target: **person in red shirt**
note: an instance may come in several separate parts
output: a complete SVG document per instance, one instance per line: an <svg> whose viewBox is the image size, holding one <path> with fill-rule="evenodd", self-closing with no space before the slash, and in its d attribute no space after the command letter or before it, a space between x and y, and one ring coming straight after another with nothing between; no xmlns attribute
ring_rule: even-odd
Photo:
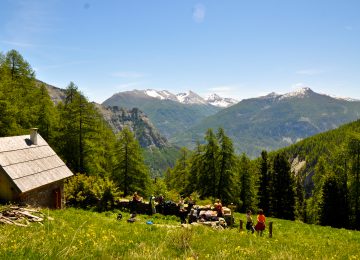
<svg viewBox="0 0 360 260"><path fill-rule="evenodd" d="M221 201L218 198L214 204L214 209L215 209L217 213L217 217L223 217L224 215L224 214Z"/></svg>
<svg viewBox="0 0 360 260"><path fill-rule="evenodd" d="M258 221L255 227L255 229L259 235L259 231L260 232L260 236L262 236L263 232L264 231L266 226L265 227L265 223L266 219L262 209L259 209L258 213L257 220Z"/></svg>

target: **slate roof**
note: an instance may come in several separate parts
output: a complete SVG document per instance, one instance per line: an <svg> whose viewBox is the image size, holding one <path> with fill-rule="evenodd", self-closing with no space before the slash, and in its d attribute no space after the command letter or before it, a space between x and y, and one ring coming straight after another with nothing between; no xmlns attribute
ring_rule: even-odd
<svg viewBox="0 0 360 260"><path fill-rule="evenodd" d="M22 193L66 178L74 175L42 137L38 133L37 140L37 145L32 144L28 135L9 137L4 137L0 138L0 166L14 183Z"/></svg>

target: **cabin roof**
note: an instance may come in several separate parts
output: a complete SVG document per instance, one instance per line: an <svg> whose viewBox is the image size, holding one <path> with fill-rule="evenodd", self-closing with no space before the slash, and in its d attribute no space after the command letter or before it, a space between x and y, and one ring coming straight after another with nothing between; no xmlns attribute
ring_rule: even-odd
<svg viewBox="0 0 360 260"><path fill-rule="evenodd" d="M33 144L28 135L8 137L4 137L0 138L0 169L3 169L4 171L21 192L26 192L37 188L72 176L73 174L65 164L43 138L38 133L37 138L37 145Z"/></svg>

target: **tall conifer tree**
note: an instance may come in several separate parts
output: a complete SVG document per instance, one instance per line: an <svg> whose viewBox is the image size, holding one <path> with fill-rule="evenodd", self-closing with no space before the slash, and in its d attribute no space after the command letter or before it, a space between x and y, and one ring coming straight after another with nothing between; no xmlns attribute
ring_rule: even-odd
<svg viewBox="0 0 360 260"><path fill-rule="evenodd" d="M295 218L295 201L294 180L292 175L290 171L290 165L286 158L284 153L280 153L275 155L273 163L272 176L272 185L271 208L271 212L275 217L287 219L292 220Z"/></svg>
<svg viewBox="0 0 360 260"><path fill-rule="evenodd" d="M234 179L236 168L236 157L234 151L232 140L227 136L226 136L223 128L219 128L217 135L218 140L219 144L219 167L217 191L217 197L223 201L224 203L228 203L232 201L233 197L234 187Z"/></svg>
<svg viewBox="0 0 360 260"><path fill-rule="evenodd" d="M204 146L204 152L201 159L202 163L201 172L200 171L199 182L203 184L199 188L200 195L203 197L212 197L214 200L217 195L218 173L218 158L219 148L218 143L216 137L213 132L212 129L208 129L206 133L205 139L207 143Z"/></svg>
<svg viewBox="0 0 360 260"><path fill-rule="evenodd" d="M117 182L120 188L124 192L124 196L129 195L135 191L143 195L147 195L149 189L150 181L149 171L145 165L140 146L138 142L135 138L133 134L128 128L124 128L118 135L118 139L116 145L116 160L115 167L113 175L114 180Z"/></svg>
<svg viewBox="0 0 360 260"><path fill-rule="evenodd" d="M255 191L254 178L250 160L244 153L240 156L239 165L239 178L240 196L241 205L240 210L241 212L245 212L250 209L254 209L255 195L256 197Z"/></svg>
<svg viewBox="0 0 360 260"><path fill-rule="evenodd" d="M259 187L258 196L259 202L258 207L263 210L265 215L268 215L269 213L270 190L270 173L268 167L268 159L267 150L266 152L265 150L261 152L260 166Z"/></svg>

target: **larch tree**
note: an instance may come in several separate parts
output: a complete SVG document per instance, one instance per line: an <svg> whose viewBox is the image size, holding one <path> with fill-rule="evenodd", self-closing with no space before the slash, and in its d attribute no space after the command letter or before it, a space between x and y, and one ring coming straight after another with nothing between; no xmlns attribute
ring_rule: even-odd
<svg viewBox="0 0 360 260"><path fill-rule="evenodd" d="M122 191L124 192L124 196L127 196L136 191L137 192L143 195L147 195L149 189L150 181L149 171L144 163L144 157L143 159L141 148L138 142L129 128L124 128L118 135L118 139L116 143L115 152L115 167L113 173L113 177L119 186Z"/></svg>
<svg viewBox="0 0 360 260"><path fill-rule="evenodd" d="M72 82L71 82L66 90L65 104L61 103L57 106L59 114L59 122L58 127L59 127L57 139L58 146L68 166L74 171L80 173L88 173L88 169L86 169L87 161L86 163L87 156L91 151L88 146L89 142L94 142L94 138L98 133L95 132L96 128L96 124L101 123L98 119L99 118L99 114L93 104L89 103L85 97L78 90L77 86Z"/></svg>
<svg viewBox="0 0 360 260"><path fill-rule="evenodd" d="M38 103L36 107L36 127L39 128L39 132L44 139L49 143L52 143L52 139L54 138L54 133L56 126L56 112L54 104L52 101L44 84L41 85L36 96Z"/></svg>
<svg viewBox="0 0 360 260"><path fill-rule="evenodd" d="M189 159L189 173L187 185L186 190L186 194L190 194L198 190L201 186L202 185L199 181L199 177L201 173L202 162L201 161L202 156L203 152L203 148L200 144L198 141L195 150L192 154Z"/></svg>
<svg viewBox="0 0 360 260"><path fill-rule="evenodd" d="M218 162L219 166L218 170L218 174L217 197L223 201L224 203L228 203L232 201L234 194L234 179L237 168L236 162L236 157L234 151L232 140L227 136L226 136L223 128L219 128L217 135L217 137L219 144L219 149Z"/></svg>
<svg viewBox="0 0 360 260"><path fill-rule="evenodd" d="M250 159L244 153L240 156L239 161L239 181L238 179L239 186L240 210L241 212L245 212L250 209L254 209L254 204L256 195L254 181L253 170L252 168Z"/></svg>
<svg viewBox="0 0 360 260"><path fill-rule="evenodd" d="M181 148L180 154L180 158L177 160L173 169L171 169L166 180L167 180L167 185L170 189L175 190L181 194L187 193L186 192L186 187L188 186L189 180L189 151L185 148Z"/></svg>
<svg viewBox="0 0 360 260"><path fill-rule="evenodd" d="M217 195L218 173L218 160L219 148L217 140L215 135L212 130L213 129L208 129L205 136L206 143L204 147L203 155L201 157L201 169L199 178L199 182L207 185L201 185L199 188L199 192L202 197L212 197L214 200Z"/></svg>

